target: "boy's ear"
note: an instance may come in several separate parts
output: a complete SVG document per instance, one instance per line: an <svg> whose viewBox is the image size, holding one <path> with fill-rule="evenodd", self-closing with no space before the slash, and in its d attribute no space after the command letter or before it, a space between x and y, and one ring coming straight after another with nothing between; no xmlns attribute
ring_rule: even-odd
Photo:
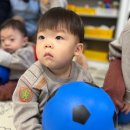
<svg viewBox="0 0 130 130"><path fill-rule="evenodd" d="M24 42L28 42L28 37L24 37Z"/></svg>
<svg viewBox="0 0 130 130"><path fill-rule="evenodd" d="M84 43L77 43L75 50L75 54L73 55L77 56L80 55L83 51L83 47L84 49L83 44Z"/></svg>
<svg viewBox="0 0 130 130"><path fill-rule="evenodd" d="M24 37L23 42L23 46L25 46L26 45L28 41L28 37Z"/></svg>

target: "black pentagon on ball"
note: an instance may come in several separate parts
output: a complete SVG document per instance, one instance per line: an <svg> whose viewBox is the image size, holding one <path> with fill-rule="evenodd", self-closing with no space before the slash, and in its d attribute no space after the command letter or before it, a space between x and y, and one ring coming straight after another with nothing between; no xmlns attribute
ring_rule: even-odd
<svg viewBox="0 0 130 130"><path fill-rule="evenodd" d="M87 108L83 105L80 105L73 108L73 121L74 121L81 124L85 124L89 118L90 117L90 113Z"/></svg>

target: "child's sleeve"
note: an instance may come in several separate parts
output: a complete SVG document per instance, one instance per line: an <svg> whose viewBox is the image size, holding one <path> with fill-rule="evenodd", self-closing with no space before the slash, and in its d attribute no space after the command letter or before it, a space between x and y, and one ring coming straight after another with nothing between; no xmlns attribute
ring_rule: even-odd
<svg viewBox="0 0 130 130"><path fill-rule="evenodd" d="M35 61L34 51L32 46L27 46L29 47L22 48L16 51L15 53L11 54L1 49L0 50L0 65L2 65L8 68L18 70L25 70L31 66L29 65L32 65Z"/></svg>
<svg viewBox="0 0 130 130"><path fill-rule="evenodd" d="M125 43L128 43L130 37L128 35L130 34L129 29L130 31L130 21L129 19L126 25L120 35L119 38L111 42L110 41L109 48L109 59L111 60L117 58L122 58L122 52L124 49L123 48L125 47L123 47ZM126 35L127 33L127 37Z"/></svg>
<svg viewBox="0 0 130 130"><path fill-rule="evenodd" d="M24 79L21 78L23 77L21 77L18 82L17 86L13 94L13 98L14 112L14 125L17 130L42 130L40 122L39 111L39 105L37 101L38 99L38 97L31 87L31 84L29 85L28 81Z"/></svg>
<svg viewBox="0 0 130 130"><path fill-rule="evenodd" d="M39 101L39 96L40 98L41 91L37 89L37 86L35 85L38 80L41 73L38 72L38 70L41 71L41 70L37 68L35 64L33 64L20 78L17 85L15 90L13 94L13 98L14 112L14 124L17 130L42 130L41 121L41 111L39 107L42 106ZM42 98L42 101L43 103L45 98L46 100L46 95L47 95L45 91L44 90ZM43 84L39 84L42 85L43 87ZM44 86L43 88L45 88Z"/></svg>
<svg viewBox="0 0 130 130"><path fill-rule="evenodd" d="M45 104L48 98L48 92L46 76L44 74L44 69L43 69L41 64L37 61L21 76L19 80L15 90L13 94L14 115L14 124L17 130L42 130L41 118L41 114L43 110Z"/></svg>
<svg viewBox="0 0 130 130"><path fill-rule="evenodd" d="M116 58L121 58L122 51L122 47L120 43L120 39L116 40L115 40L111 42L110 41L109 48L109 60L112 60Z"/></svg>
<svg viewBox="0 0 130 130"><path fill-rule="evenodd" d="M122 37L122 70L125 83L126 87L126 91L125 100L130 103L130 23L128 29L128 30L123 33L121 39Z"/></svg>
<svg viewBox="0 0 130 130"><path fill-rule="evenodd" d="M106 92L110 95L114 102L117 109L118 110L122 109L124 105L123 98L124 100L125 90L125 85L122 73L121 64L121 59L118 58L118 59L111 60L110 63L109 68L104 81L103 87Z"/></svg>

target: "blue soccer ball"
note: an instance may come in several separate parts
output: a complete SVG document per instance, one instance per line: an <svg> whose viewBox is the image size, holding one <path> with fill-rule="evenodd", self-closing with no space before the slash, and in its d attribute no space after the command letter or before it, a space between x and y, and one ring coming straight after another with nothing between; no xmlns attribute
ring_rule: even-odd
<svg viewBox="0 0 130 130"><path fill-rule="evenodd" d="M118 117L118 123L121 124L126 124L130 123L130 112L127 114L124 113L126 112L119 112Z"/></svg>
<svg viewBox="0 0 130 130"><path fill-rule="evenodd" d="M109 96L103 89L87 83L83 82L80 82L76 81L78 82L73 82L65 84L58 89L55 93L48 101L45 105L42 115L42 129L45 130L116 130L115 126L116 124L116 110L115 106L113 102Z"/></svg>
<svg viewBox="0 0 130 130"><path fill-rule="evenodd" d="M9 76L10 70L7 68L3 66L0 66L0 85L3 85L8 82L9 78Z"/></svg>

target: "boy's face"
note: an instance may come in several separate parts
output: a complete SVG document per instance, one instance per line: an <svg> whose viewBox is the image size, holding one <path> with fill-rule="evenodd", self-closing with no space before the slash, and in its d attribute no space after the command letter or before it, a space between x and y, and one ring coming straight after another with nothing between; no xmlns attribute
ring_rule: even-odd
<svg viewBox="0 0 130 130"><path fill-rule="evenodd" d="M70 64L72 61L74 55L77 55L82 52L83 46L83 44L81 43L79 43L79 39L75 36L69 32L65 29L54 30L46 29L46 30L39 32L38 31L37 37L37 41L36 48L37 56L40 62L52 70L63 69L70 65Z"/></svg>
<svg viewBox="0 0 130 130"><path fill-rule="evenodd" d="M24 36L23 35L19 30L15 29L11 28L13 27L10 27L2 29L0 35L1 33L1 48L10 53L12 53L19 49L19 48L23 48L21 47L25 46L26 42L27 42L27 38Z"/></svg>

